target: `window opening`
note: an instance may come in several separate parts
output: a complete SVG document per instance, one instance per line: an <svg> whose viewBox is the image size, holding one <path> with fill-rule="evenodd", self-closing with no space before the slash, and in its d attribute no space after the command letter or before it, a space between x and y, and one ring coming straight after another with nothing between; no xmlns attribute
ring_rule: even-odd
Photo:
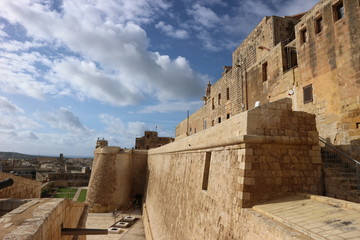
<svg viewBox="0 0 360 240"><path fill-rule="evenodd" d="M313 102L313 93L312 84L308 85L304 87L303 88L303 96L304 104L308 103Z"/></svg>
<svg viewBox="0 0 360 240"><path fill-rule="evenodd" d="M344 13L345 15L343 1L339 1L338 3L333 6L333 8L334 20L337 21L343 18L344 18Z"/></svg>
<svg viewBox="0 0 360 240"><path fill-rule="evenodd" d="M297 60L297 55L296 48L294 47L285 47L286 61L286 65L284 71L286 71L295 67L298 65Z"/></svg>
<svg viewBox="0 0 360 240"><path fill-rule="evenodd" d="M221 103L221 93L219 93L218 96L218 105L222 104Z"/></svg>
<svg viewBox="0 0 360 240"><path fill-rule="evenodd" d="M208 190L209 173L210 169L211 152L206 152L205 157L204 170L203 175L202 190Z"/></svg>
<svg viewBox="0 0 360 240"><path fill-rule="evenodd" d="M300 40L301 44L303 44L308 41L308 35L307 30L308 29L304 28L300 30Z"/></svg>
<svg viewBox="0 0 360 240"><path fill-rule="evenodd" d="M230 119L230 114L228 112L227 116L227 119Z"/></svg>
<svg viewBox="0 0 360 240"><path fill-rule="evenodd" d="M262 64L262 74L263 82L267 81L268 75L267 70L268 72L268 66L267 62L266 62Z"/></svg>
<svg viewBox="0 0 360 240"><path fill-rule="evenodd" d="M230 95L229 86L226 90L227 101L228 100L230 100Z"/></svg>
<svg viewBox="0 0 360 240"><path fill-rule="evenodd" d="M204 131L207 127L207 123L205 119L203 121L203 129Z"/></svg>
<svg viewBox="0 0 360 240"><path fill-rule="evenodd" d="M320 33L323 29L323 20L322 16L319 16L319 17L315 19L315 32L316 34Z"/></svg>
<svg viewBox="0 0 360 240"><path fill-rule="evenodd" d="M221 117L218 117L218 123L221 123Z"/></svg>
<svg viewBox="0 0 360 240"><path fill-rule="evenodd" d="M215 107L214 101L215 101L213 97L212 99L212 108L214 111Z"/></svg>

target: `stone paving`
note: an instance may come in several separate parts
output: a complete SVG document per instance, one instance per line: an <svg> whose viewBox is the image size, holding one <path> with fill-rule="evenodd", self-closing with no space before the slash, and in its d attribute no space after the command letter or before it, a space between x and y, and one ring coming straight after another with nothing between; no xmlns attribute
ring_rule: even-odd
<svg viewBox="0 0 360 240"><path fill-rule="evenodd" d="M350 202L318 196L307 197L304 195L297 195L290 197L254 206L253 209L290 227L292 227L310 236L315 239L328 239L333 240L356 239L360 239L360 207L356 204Z"/></svg>
<svg viewBox="0 0 360 240"><path fill-rule="evenodd" d="M124 228L124 230L118 234L98 235L88 235L86 240L141 240L145 240L145 236L143 223L142 218L140 211L135 211L130 215L134 217L140 218L133 226L128 229ZM115 221L114 217L112 213L89 213L86 224L86 228L104 229L108 229ZM117 221L121 219L121 215L116 218ZM122 216L126 216L125 214Z"/></svg>

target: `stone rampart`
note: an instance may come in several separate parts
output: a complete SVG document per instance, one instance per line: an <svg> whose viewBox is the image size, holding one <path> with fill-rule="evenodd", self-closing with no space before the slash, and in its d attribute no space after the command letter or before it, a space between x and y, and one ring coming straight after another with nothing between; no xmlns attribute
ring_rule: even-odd
<svg viewBox="0 0 360 240"><path fill-rule="evenodd" d="M41 183L30 179L13 175L8 173L2 172L0 172L0 180L4 180L8 178L12 178L14 182L13 185L3 189L0 189L0 198L18 198L22 199L29 198L39 198L41 193Z"/></svg>
<svg viewBox="0 0 360 240"><path fill-rule="evenodd" d="M73 235L63 236L61 234L61 228L84 228L83 220L86 216L85 204L64 199L34 199L3 215L0 219L0 238L3 239L30 240L57 240L74 239ZM83 240L87 238L84 236L80 236L76 239Z"/></svg>
<svg viewBox="0 0 360 240"><path fill-rule="evenodd" d="M211 128L156 149L150 150L148 160L149 176L146 197L146 206L147 224L151 227L146 232L151 232L153 239L220 239L246 239L246 234L242 230L255 229L252 221L246 219L251 218L251 214L243 209L265 201L301 192L317 194L321 193L321 163L315 119L314 115L302 112L291 112L291 100L283 99L239 114ZM254 233L253 239L263 239Z"/></svg>
<svg viewBox="0 0 360 240"><path fill-rule="evenodd" d="M92 172L90 178L87 198L87 202L90 206L90 212L108 212L126 208L130 206L134 197L137 196L142 196L145 188L146 176L147 152L146 150L125 150L118 147L102 146L104 147L98 147L95 151L94 159L92 167Z"/></svg>

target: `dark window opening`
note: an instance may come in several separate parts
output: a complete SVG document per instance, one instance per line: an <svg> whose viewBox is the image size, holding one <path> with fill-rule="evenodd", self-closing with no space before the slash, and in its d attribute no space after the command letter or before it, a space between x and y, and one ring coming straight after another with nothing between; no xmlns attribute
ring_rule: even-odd
<svg viewBox="0 0 360 240"><path fill-rule="evenodd" d="M312 84L308 85L304 87L303 88L303 96L304 104L308 103L313 102L313 93Z"/></svg>
<svg viewBox="0 0 360 240"><path fill-rule="evenodd" d="M344 18L344 14L345 14L344 10L344 6L342 1L339 1L338 3L333 6L333 8L334 20L337 21L343 18Z"/></svg>
<svg viewBox="0 0 360 240"><path fill-rule="evenodd" d="M147 149L151 148L147 145L146 148Z"/></svg>
<svg viewBox="0 0 360 240"><path fill-rule="evenodd" d="M228 112L227 116L227 119L230 119L230 114Z"/></svg>
<svg viewBox="0 0 360 240"><path fill-rule="evenodd" d="M194 133L198 132L197 131L196 127L194 130Z"/></svg>
<svg viewBox="0 0 360 240"><path fill-rule="evenodd" d="M219 93L218 96L218 105L222 104L221 103L221 93Z"/></svg>
<svg viewBox="0 0 360 240"><path fill-rule="evenodd" d="M300 43L303 44L308 41L308 35L307 30L308 29L304 28L300 30Z"/></svg>
<svg viewBox="0 0 360 240"><path fill-rule="evenodd" d="M150 138L150 135L146 135L147 138Z"/></svg>
<svg viewBox="0 0 360 240"><path fill-rule="evenodd" d="M262 64L262 78L263 82L267 81L268 77L268 72L267 74L268 69L268 65L266 61L265 63Z"/></svg>
<svg viewBox="0 0 360 240"><path fill-rule="evenodd" d="M209 173L210 169L211 152L206 152L205 158L204 171L203 175L202 190L208 190Z"/></svg>
<svg viewBox="0 0 360 240"><path fill-rule="evenodd" d="M295 47L285 47L285 52L286 64L284 70L285 71L286 71L295 67L298 65L297 58L297 52Z"/></svg>
<svg viewBox="0 0 360 240"><path fill-rule="evenodd" d="M316 34L320 33L323 29L324 28L323 24L323 20L322 16L320 16L316 18L315 21L315 32Z"/></svg>
<svg viewBox="0 0 360 240"><path fill-rule="evenodd" d="M356 129L360 129L360 122L357 122L356 125Z"/></svg>
<svg viewBox="0 0 360 240"><path fill-rule="evenodd" d="M218 117L218 123L221 123L221 117Z"/></svg>
<svg viewBox="0 0 360 240"><path fill-rule="evenodd" d="M214 101L215 101L213 97L212 99L212 108L214 111L215 107Z"/></svg>
<svg viewBox="0 0 360 240"><path fill-rule="evenodd" d="M229 86L226 90L227 101L228 100L230 100L230 95Z"/></svg>

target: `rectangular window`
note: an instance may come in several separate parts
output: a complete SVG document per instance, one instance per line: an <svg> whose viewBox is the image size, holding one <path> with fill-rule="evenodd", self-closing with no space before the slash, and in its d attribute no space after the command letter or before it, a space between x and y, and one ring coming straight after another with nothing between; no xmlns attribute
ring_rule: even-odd
<svg viewBox="0 0 360 240"><path fill-rule="evenodd" d="M227 116L227 119L230 119L230 114L228 112Z"/></svg>
<svg viewBox="0 0 360 240"><path fill-rule="evenodd" d="M219 93L218 96L218 105L221 105L221 93Z"/></svg>
<svg viewBox="0 0 360 240"><path fill-rule="evenodd" d="M212 99L212 109L214 110L215 109L215 105L214 101L215 101L213 97Z"/></svg>
<svg viewBox="0 0 360 240"><path fill-rule="evenodd" d="M226 90L227 101L228 100L230 100L230 95L229 86Z"/></svg>
<svg viewBox="0 0 360 240"><path fill-rule="evenodd" d="M210 168L211 152L206 152L205 159L204 168L203 177L202 190L208 190L208 186L209 176Z"/></svg>
<svg viewBox="0 0 360 240"><path fill-rule="evenodd" d="M323 21L322 16L320 16L316 18L315 21L315 32L316 34L320 33L323 29Z"/></svg>
<svg viewBox="0 0 360 240"><path fill-rule="evenodd" d="M205 118L203 121L203 129L204 131L207 127L207 123Z"/></svg>
<svg viewBox="0 0 360 240"><path fill-rule="evenodd" d="M308 29L304 28L300 30L300 43L303 44L308 41L308 35L307 30Z"/></svg>
<svg viewBox="0 0 360 240"><path fill-rule="evenodd" d="M221 123L221 117L218 117L218 123Z"/></svg>
<svg viewBox="0 0 360 240"><path fill-rule="evenodd" d="M297 60L297 55L296 48L294 47L285 47L286 65L284 69L284 71L286 71L295 67L298 65Z"/></svg>
<svg viewBox="0 0 360 240"><path fill-rule="evenodd" d="M212 120L212 126L214 126L214 120Z"/></svg>
<svg viewBox="0 0 360 240"><path fill-rule="evenodd" d="M312 84L308 85L304 87L303 88L303 98L304 104L308 103L313 102L313 93Z"/></svg>
<svg viewBox="0 0 360 240"><path fill-rule="evenodd" d="M333 14L334 20L335 22L343 18L344 18L344 8L343 1L341 1L337 2L334 6L333 4Z"/></svg>
<svg viewBox="0 0 360 240"><path fill-rule="evenodd" d="M266 61L265 63L262 64L262 78L263 82L267 81L268 77L268 72L267 74L268 69L268 65Z"/></svg>

